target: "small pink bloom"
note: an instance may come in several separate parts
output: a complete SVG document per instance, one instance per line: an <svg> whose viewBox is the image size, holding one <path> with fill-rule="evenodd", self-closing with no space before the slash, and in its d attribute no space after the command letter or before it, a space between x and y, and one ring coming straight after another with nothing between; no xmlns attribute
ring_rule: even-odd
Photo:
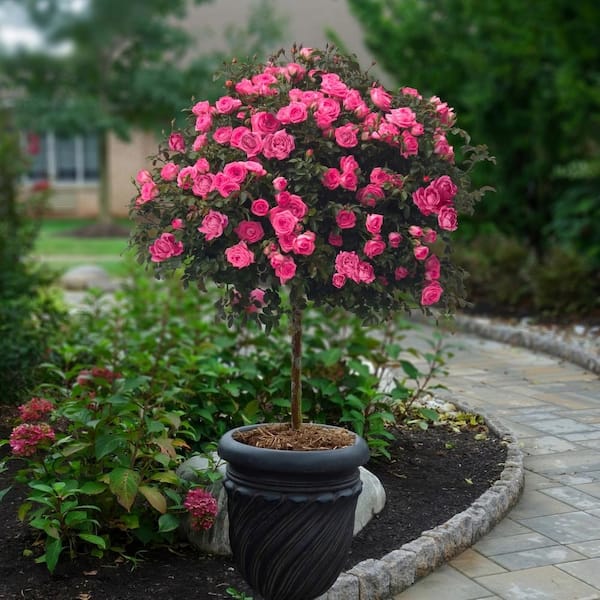
<svg viewBox="0 0 600 600"><path fill-rule="evenodd" d="M207 113L210 113L212 109L209 102L205 100L206 101L201 101L195 104L192 108L192 113L196 116Z"/></svg>
<svg viewBox="0 0 600 600"><path fill-rule="evenodd" d="M251 301L252 302L261 306L263 306L265 302L264 300L265 292L265 291L259 288L256 288L250 292L249 297Z"/></svg>
<svg viewBox="0 0 600 600"><path fill-rule="evenodd" d="M358 127L352 123L348 123L348 124L338 127L334 130L334 134L336 142L340 147L346 148L350 148L354 147L358 145L358 139L357 135L358 131Z"/></svg>
<svg viewBox="0 0 600 600"><path fill-rule="evenodd" d="M244 162L237 161L226 164L223 168L223 173L227 178L236 183L241 184L245 179L248 172L247 168Z"/></svg>
<svg viewBox="0 0 600 600"><path fill-rule="evenodd" d="M305 217L308 212L308 207L301 197L295 194L290 194L289 201L286 207L299 221Z"/></svg>
<svg viewBox="0 0 600 600"><path fill-rule="evenodd" d="M226 249L225 252L226 260L234 267L240 269L244 268L255 262L254 254L248 249L246 242L242 241Z"/></svg>
<svg viewBox="0 0 600 600"><path fill-rule="evenodd" d="M328 243L333 246L337 247L341 247L343 244L343 239L341 235L331 232L328 237Z"/></svg>
<svg viewBox="0 0 600 600"><path fill-rule="evenodd" d="M414 247L413 252L414 255L417 260L422 261L426 259L429 254L429 248L426 246L421 245Z"/></svg>
<svg viewBox="0 0 600 600"><path fill-rule="evenodd" d="M344 99L349 93L347 85L343 82L338 74L334 73L326 73L321 76L321 90L327 95Z"/></svg>
<svg viewBox="0 0 600 600"><path fill-rule="evenodd" d="M296 239L296 233L292 233L282 234L278 236L277 240L279 244L280 248L283 252L292 252L294 247L294 243Z"/></svg>
<svg viewBox="0 0 600 600"><path fill-rule="evenodd" d="M245 78L235 84L235 91L241 95L253 95L258 93L258 90L250 80Z"/></svg>
<svg viewBox="0 0 600 600"><path fill-rule="evenodd" d="M458 190L457 187L448 175L443 175L431 182L430 186L438 193L441 205L450 204L454 198Z"/></svg>
<svg viewBox="0 0 600 600"><path fill-rule="evenodd" d="M407 277L409 273L407 269L404 267L397 267L395 270L394 274L395 280L399 281Z"/></svg>
<svg viewBox="0 0 600 600"><path fill-rule="evenodd" d="M374 240L368 240L365 244L363 250L364 253L367 257L372 258L381 254L385 251L386 245L383 240L372 239Z"/></svg>
<svg viewBox="0 0 600 600"><path fill-rule="evenodd" d="M430 244L434 244L437 239L437 232L431 228L427 228L423 231L423 235L422 239L423 243Z"/></svg>
<svg viewBox="0 0 600 600"><path fill-rule="evenodd" d="M286 189L288 184L287 179L283 177L280 176L273 179L273 186L276 191L282 191Z"/></svg>
<svg viewBox="0 0 600 600"><path fill-rule="evenodd" d="M215 177L212 173L204 173L196 176L193 183L192 190L193 194L204 199L206 199L209 193L215 189L214 183Z"/></svg>
<svg viewBox="0 0 600 600"><path fill-rule="evenodd" d="M358 267L358 273L360 282L367 283L367 284L372 283L376 279L373 266L369 263L365 261L360 261Z"/></svg>
<svg viewBox="0 0 600 600"><path fill-rule="evenodd" d="M405 95L416 97L420 99L422 98L421 94L419 93L417 89L410 87L402 87L401 89L401 93Z"/></svg>
<svg viewBox="0 0 600 600"><path fill-rule="evenodd" d="M274 114L264 111L259 111L251 115L250 121L252 132L257 133L263 136L274 133L280 129L282 125L281 123Z"/></svg>
<svg viewBox="0 0 600 600"><path fill-rule="evenodd" d="M144 203L154 199L159 193L158 188L154 181L150 181L143 184L141 189L140 194L141 201Z"/></svg>
<svg viewBox="0 0 600 600"><path fill-rule="evenodd" d="M402 235L398 232L390 232L388 235L388 240L390 247L394 248L398 248L402 240Z"/></svg>
<svg viewBox="0 0 600 600"><path fill-rule="evenodd" d="M207 491L200 488L195 488L188 491L183 504L190 515L190 523L193 530L200 531L210 529L214 523L218 510L218 505L216 499Z"/></svg>
<svg viewBox="0 0 600 600"><path fill-rule="evenodd" d="M356 252L344 251L340 251L336 257L335 264L336 271L350 278L357 283L360 283L359 271L358 273L360 259Z"/></svg>
<svg viewBox="0 0 600 600"><path fill-rule="evenodd" d="M183 229L184 225L183 220L180 218L176 218L171 221L171 227L176 230L178 230Z"/></svg>
<svg viewBox="0 0 600 600"><path fill-rule="evenodd" d="M276 116L279 121L284 124L297 124L306 121L308 114L306 104L297 101L293 102L279 110Z"/></svg>
<svg viewBox="0 0 600 600"><path fill-rule="evenodd" d="M141 169L143 170L139 170L136 176L136 180L139 184L143 184L152 181L152 177L149 171L145 169Z"/></svg>
<svg viewBox="0 0 600 600"><path fill-rule="evenodd" d="M264 236L264 231L261 223L254 221L240 221L238 225L234 230L234 231L243 242L254 243L260 241Z"/></svg>
<svg viewBox="0 0 600 600"><path fill-rule="evenodd" d="M277 207L270 210L269 215L270 221L277 236L281 235L293 233L298 222L298 220L291 211Z"/></svg>
<svg viewBox="0 0 600 600"><path fill-rule="evenodd" d="M216 129L213 133L213 138L217 143L221 144L225 144L229 143L232 135L233 128L230 126L223 126Z"/></svg>
<svg viewBox="0 0 600 600"><path fill-rule="evenodd" d="M352 155L347 155L340 158L340 167L343 172L354 172L359 169L359 165L354 156Z"/></svg>
<svg viewBox="0 0 600 600"><path fill-rule="evenodd" d="M405 158L419 154L418 153L419 147L417 138L410 133L410 132L406 130L402 132L402 146L401 155Z"/></svg>
<svg viewBox="0 0 600 600"><path fill-rule="evenodd" d="M358 176L355 171L345 170L340 176L340 187L347 190L352 191L356 191L358 186Z"/></svg>
<svg viewBox="0 0 600 600"><path fill-rule="evenodd" d="M175 180L179 171L179 166L171 162L164 165L161 169L160 175L163 180L167 181L171 181Z"/></svg>
<svg viewBox="0 0 600 600"><path fill-rule="evenodd" d="M264 199L260 198L254 200L251 205L250 211L256 216L263 216L267 215L270 209L269 203Z"/></svg>
<svg viewBox="0 0 600 600"><path fill-rule="evenodd" d="M441 267L440 262L437 256L432 255L425 261L425 268L426 272L425 275L425 279L429 281L438 280L440 277L441 271Z"/></svg>
<svg viewBox="0 0 600 600"><path fill-rule="evenodd" d="M17 426L12 430L9 440L9 444L13 453L17 456L28 457L34 455L39 446L45 442L53 442L55 439L55 434L51 427L46 423L34 424L26 423Z"/></svg>
<svg viewBox="0 0 600 600"><path fill-rule="evenodd" d="M208 113L204 113L196 117L195 126L195 130L199 133L205 133L212 127L213 119L212 114Z"/></svg>
<svg viewBox="0 0 600 600"><path fill-rule="evenodd" d="M382 186L390 180L390 175L383 169L379 167L376 167L371 171L369 180L371 184L376 184L374 185Z"/></svg>
<svg viewBox="0 0 600 600"><path fill-rule="evenodd" d="M278 160L284 160L288 158L291 153L295 148L295 144L294 137L286 132L285 130L280 130L272 134L266 135L263 141L262 154L269 159L274 158Z"/></svg>
<svg viewBox="0 0 600 600"><path fill-rule="evenodd" d="M231 196L236 192L240 191L240 184L236 181L228 177L224 173L220 172L215 175L213 183L214 187L219 193L223 198L227 198Z"/></svg>
<svg viewBox="0 0 600 600"><path fill-rule="evenodd" d="M408 231L411 236L419 238L423 236L423 231L421 227L412 225L408 229Z"/></svg>
<svg viewBox="0 0 600 600"><path fill-rule="evenodd" d="M231 114L240 107L242 103L239 99L233 98L229 96L223 96L216 101L215 106L217 113L224 114Z"/></svg>
<svg viewBox="0 0 600 600"><path fill-rule="evenodd" d="M450 206L443 206L440 210L438 216L438 223L441 229L449 231L455 231L458 227L458 218L456 210Z"/></svg>
<svg viewBox="0 0 600 600"><path fill-rule="evenodd" d="M415 114L413 110L407 107L394 108L385 116L386 120L402 129L407 129L413 127L417 123Z"/></svg>
<svg viewBox="0 0 600 600"><path fill-rule="evenodd" d="M182 190L191 189L194 184L194 181L197 175L197 171L195 167L189 166L190 167L185 167L180 170L177 176L177 184Z"/></svg>
<svg viewBox="0 0 600 600"><path fill-rule="evenodd" d="M332 278L332 282L333 286L339 289L342 288L345 284L347 279L346 275L339 273L334 273Z"/></svg>
<svg viewBox="0 0 600 600"><path fill-rule="evenodd" d="M443 293L443 289L438 281L433 281L423 288L421 296L421 305L426 306L434 304L438 302L441 297Z"/></svg>
<svg viewBox="0 0 600 600"><path fill-rule="evenodd" d="M228 217L220 212L212 210L209 210L208 214L204 217L201 225L198 229L198 231L204 234L207 241L218 238L222 235L225 228L228 224Z"/></svg>
<svg viewBox="0 0 600 600"><path fill-rule="evenodd" d="M267 174L267 172L264 168L260 162L253 160L248 160L244 162L244 163L248 171L252 173L257 177L261 177Z"/></svg>
<svg viewBox="0 0 600 600"><path fill-rule="evenodd" d="M293 250L296 254L309 256L314 252L315 248L315 240L316 236L314 232L307 231L299 235L294 239L293 246Z"/></svg>
<svg viewBox="0 0 600 600"><path fill-rule="evenodd" d="M182 254L184 250L182 242L176 240L172 233L162 233L149 248L152 262L162 262L172 257L178 256Z"/></svg>
<svg viewBox="0 0 600 600"><path fill-rule="evenodd" d="M27 422L43 420L54 408L54 404L45 398L33 397L26 403L18 407L19 415L22 420Z"/></svg>
<svg viewBox="0 0 600 600"><path fill-rule="evenodd" d="M374 234L379 234L384 220L384 216L380 214L369 214L366 218L366 229L369 233Z"/></svg>
<svg viewBox="0 0 600 600"><path fill-rule="evenodd" d="M286 256L275 268L275 274L279 279L282 286L288 281L294 277L296 272L297 266L292 257Z"/></svg>
<svg viewBox="0 0 600 600"><path fill-rule="evenodd" d="M384 111L389 111L391 107L391 102L392 98L390 94L381 86L375 86L369 89L371 99L374 105L378 108Z"/></svg>
<svg viewBox="0 0 600 600"><path fill-rule="evenodd" d="M356 216L353 211L343 209L337 212L336 219L336 223L340 229L350 229L354 227L356 223Z"/></svg>
<svg viewBox="0 0 600 600"><path fill-rule="evenodd" d="M329 189L333 190L339 187L340 181L340 172L335 168L329 168L323 176L322 180L323 186Z"/></svg>
<svg viewBox="0 0 600 600"><path fill-rule="evenodd" d="M172 133L169 137L168 143L170 151L179 152L185 152L185 141L183 135L180 133Z"/></svg>
<svg viewBox="0 0 600 600"><path fill-rule="evenodd" d="M385 196L383 189L379 186L372 184L368 184L362 188L358 190L356 195L357 199L361 204L365 206L374 207L378 200L382 200Z"/></svg>

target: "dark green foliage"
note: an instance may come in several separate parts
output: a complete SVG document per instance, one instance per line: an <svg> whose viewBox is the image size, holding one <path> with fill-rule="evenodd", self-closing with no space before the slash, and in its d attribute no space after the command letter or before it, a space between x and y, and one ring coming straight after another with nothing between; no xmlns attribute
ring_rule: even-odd
<svg viewBox="0 0 600 600"><path fill-rule="evenodd" d="M0 355L0 388L2 392L1 403L19 403L39 380L38 365L48 356L49 343L59 324L60 312L45 289L52 280L52 274L45 271L29 257L37 234L36 221L29 214L44 198L45 192L41 190L18 197L17 190L21 175L26 167L26 161L21 152L18 135L11 129L7 114L0 112L0 337L2 344Z"/></svg>
<svg viewBox="0 0 600 600"><path fill-rule="evenodd" d="M486 182L496 188L497 193L481 204L472 222L477 228L483 223L493 223L499 230L525 240L540 254L557 241L578 248L600 265L600 235L597 224L600 188L597 166L600 130L600 46L597 41L600 24L600 4L594 0L533 2L480 2L475 0L349 0L349 4L364 28L366 41L381 66L401 84L417 87L425 94L437 93L459 113L459 125L469 131L475 139L485 142L497 160L497 167L479 171ZM589 167L577 182L565 176L565 171L582 162Z"/></svg>

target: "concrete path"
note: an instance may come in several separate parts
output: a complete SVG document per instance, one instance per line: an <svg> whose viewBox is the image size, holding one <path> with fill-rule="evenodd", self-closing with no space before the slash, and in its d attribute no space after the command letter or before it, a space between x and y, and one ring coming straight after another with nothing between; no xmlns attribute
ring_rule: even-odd
<svg viewBox="0 0 600 600"><path fill-rule="evenodd" d="M568 363L523 349L460 334L454 334L455 356L449 361L450 375L442 381L450 389L439 396L467 402L471 407L497 417L518 436L524 453L526 471L524 495L506 518L474 546L397 596L394 600L600 600L600 377Z"/></svg>

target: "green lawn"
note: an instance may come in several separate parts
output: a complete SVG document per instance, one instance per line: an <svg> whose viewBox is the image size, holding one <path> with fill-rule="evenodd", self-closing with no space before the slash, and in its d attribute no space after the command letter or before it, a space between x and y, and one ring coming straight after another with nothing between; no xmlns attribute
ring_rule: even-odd
<svg viewBox="0 0 600 600"><path fill-rule="evenodd" d="M35 245L33 254L43 262L48 264L62 272L71 267L84 264L91 264L100 266L108 271L112 276L124 276L128 270L127 265L131 260L131 252L127 249L128 237L87 238L71 236L70 232L95 222L89 219L51 219L45 218L42 222L40 232ZM119 221L120 225L128 226L128 221Z"/></svg>

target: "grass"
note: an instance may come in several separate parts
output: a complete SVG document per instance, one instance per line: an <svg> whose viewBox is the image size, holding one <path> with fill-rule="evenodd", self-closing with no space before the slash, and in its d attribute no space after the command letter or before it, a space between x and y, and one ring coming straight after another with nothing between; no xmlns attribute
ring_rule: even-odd
<svg viewBox="0 0 600 600"><path fill-rule="evenodd" d="M95 223L90 219L50 219L46 218L42 222L39 235L34 248L34 255L43 262L62 272L72 267L80 265L96 265L103 268L112 276L123 276L127 274L130 254L127 248L128 237L85 238L70 235L70 231ZM118 223L127 226L127 220Z"/></svg>

